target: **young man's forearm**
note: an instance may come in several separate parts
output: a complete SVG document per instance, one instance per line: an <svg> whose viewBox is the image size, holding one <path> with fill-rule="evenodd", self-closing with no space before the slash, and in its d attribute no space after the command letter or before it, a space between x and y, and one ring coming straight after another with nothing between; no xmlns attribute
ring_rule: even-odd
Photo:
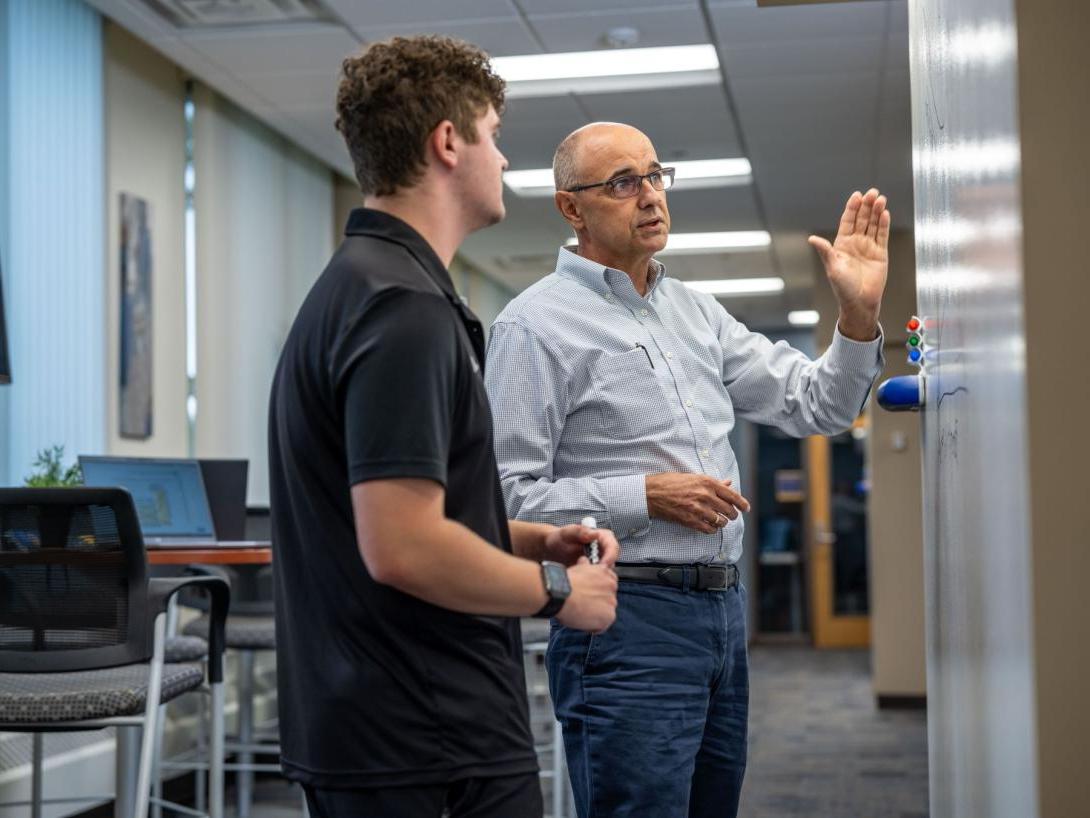
<svg viewBox="0 0 1090 818"><path fill-rule="evenodd" d="M528 616L537 612L547 601L539 565L496 548L459 523L443 519L400 534L400 547L397 554L382 561L381 567L368 565L374 579L438 606L466 613L502 616Z"/></svg>
<svg viewBox="0 0 1090 818"><path fill-rule="evenodd" d="M547 536L556 527L546 524L532 523L510 519L509 524L513 552L520 557L537 562L546 559L545 542Z"/></svg>

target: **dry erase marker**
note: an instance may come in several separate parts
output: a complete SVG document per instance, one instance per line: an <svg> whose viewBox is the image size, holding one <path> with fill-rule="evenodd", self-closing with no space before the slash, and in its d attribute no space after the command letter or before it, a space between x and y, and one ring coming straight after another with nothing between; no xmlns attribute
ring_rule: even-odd
<svg viewBox="0 0 1090 818"><path fill-rule="evenodd" d="M598 564L599 560L599 548L598 541L594 540L584 546L589 561L593 564ZM587 516L582 519L581 524L587 528L597 529L596 519L592 516Z"/></svg>

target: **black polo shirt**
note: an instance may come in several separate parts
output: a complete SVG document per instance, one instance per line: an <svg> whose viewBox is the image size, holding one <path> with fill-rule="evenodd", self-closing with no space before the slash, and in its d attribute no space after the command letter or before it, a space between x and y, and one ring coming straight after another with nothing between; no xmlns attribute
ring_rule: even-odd
<svg viewBox="0 0 1090 818"><path fill-rule="evenodd" d="M288 777L318 787L338 788L439 783L466 777L509 775L537 770L530 729L517 619L469 616L438 607L372 580L357 549L350 486L378 478L427 478L446 486L446 514L505 552L512 550L493 450L492 419L482 377L484 354L482 325L456 294L447 271L425 239L403 221L371 209L352 212L343 242L305 300L287 337L274 380L270 405L269 460L276 602L279 701L282 765Z"/></svg>

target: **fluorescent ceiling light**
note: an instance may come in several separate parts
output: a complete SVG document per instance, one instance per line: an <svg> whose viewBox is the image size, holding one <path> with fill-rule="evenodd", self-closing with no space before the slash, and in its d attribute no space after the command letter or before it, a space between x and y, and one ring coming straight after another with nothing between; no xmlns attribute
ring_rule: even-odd
<svg viewBox="0 0 1090 818"><path fill-rule="evenodd" d="M510 171L503 172L503 181L512 191L521 196L550 196L555 192L552 168L539 168Z"/></svg>
<svg viewBox="0 0 1090 818"><path fill-rule="evenodd" d="M491 66L507 81L507 98L553 96L577 92L589 93L716 84L720 82L718 57L714 45L698 45L623 49L525 55L491 58Z"/></svg>
<svg viewBox="0 0 1090 818"><path fill-rule="evenodd" d="M724 231L722 232L690 233L674 233L669 235L665 248L656 255L665 255L698 254L731 251L749 251L760 250L770 245L771 241L770 234L766 231ZM567 240L566 246L575 246L579 241L574 237Z"/></svg>
<svg viewBox="0 0 1090 818"><path fill-rule="evenodd" d="M743 185L752 183L752 171L750 161L745 158L725 158L705 160L683 161L666 163L676 169L675 186L670 192L699 188ZM518 195L527 197L552 196L555 191L552 168L539 168L504 172L504 181L510 189Z"/></svg>
<svg viewBox="0 0 1090 818"><path fill-rule="evenodd" d="M750 295L774 293L783 291L785 285L783 279L778 277L692 281L684 281L685 285L697 291L717 296L724 295Z"/></svg>
<svg viewBox="0 0 1090 818"><path fill-rule="evenodd" d="M815 310L799 310L788 312L788 320L791 325L796 326L812 326L817 324L820 318L819 313Z"/></svg>

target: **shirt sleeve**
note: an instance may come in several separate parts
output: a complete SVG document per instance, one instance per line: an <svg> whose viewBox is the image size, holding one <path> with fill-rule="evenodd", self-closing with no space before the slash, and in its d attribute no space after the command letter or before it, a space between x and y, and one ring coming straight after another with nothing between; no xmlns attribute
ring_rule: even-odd
<svg viewBox="0 0 1090 818"><path fill-rule="evenodd" d="M428 478L445 486L457 385L458 337L450 307L441 296L409 290L392 290L377 294L362 314L349 321L334 345L330 368L336 397L342 404L349 484L376 479Z"/></svg>
<svg viewBox="0 0 1090 818"><path fill-rule="evenodd" d="M863 408L872 385L882 370L883 364L881 327L876 340L859 343L843 336L837 327L831 344L823 355L814 360L782 341L773 343L762 334L753 332L720 308L722 319L719 335L724 353L722 376L737 415L751 421L776 427L788 434L798 437L815 434L834 435L849 427Z"/></svg>
<svg viewBox="0 0 1090 818"><path fill-rule="evenodd" d="M567 417L569 375L559 357L540 338L520 324L504 322L493 325L489 342L485 379L494 418L496 456L508 515L516 519L563 525L575 522L588 515L595 516L600 527L608 527L620 536L640 534L650 526L643 473L602 478L554 478L553 460Z"/></svg>

